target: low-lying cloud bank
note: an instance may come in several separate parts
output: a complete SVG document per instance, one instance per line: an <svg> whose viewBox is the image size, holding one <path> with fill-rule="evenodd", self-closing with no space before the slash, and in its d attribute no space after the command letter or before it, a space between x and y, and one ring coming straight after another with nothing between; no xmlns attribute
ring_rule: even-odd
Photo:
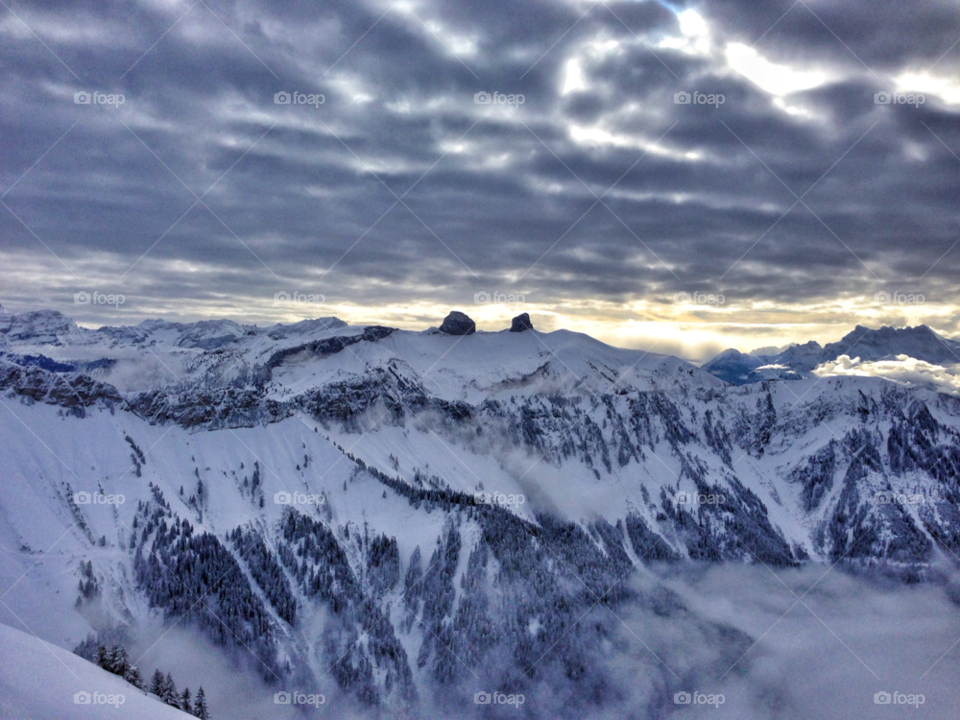
<svg viewBox="0 0 960 720"><path fill-rule="evenodd" d="M899 355L893 360L885 360L861 362L859 357L851 359L848 355L841 355L834 361L821 364L812 372L819 377L841 376L880 377L910 387L924 387L960 396L960 363L950 366L942 366L933 364L904 355Z"/></svg>

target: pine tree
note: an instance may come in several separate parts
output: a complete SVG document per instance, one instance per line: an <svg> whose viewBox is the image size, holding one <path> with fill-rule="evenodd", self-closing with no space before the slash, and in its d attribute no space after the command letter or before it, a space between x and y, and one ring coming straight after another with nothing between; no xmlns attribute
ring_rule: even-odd
<svg viewBox="0 0 960 720"><path fill-rule="evenodd" d="M129 683L142 690L146 690L146 685L137 667L128 664L126 672L123 674L123 678Z"/></svg>
<svg viewBox="0 0 960 720"><path fill-rule="evenodd" d="M191 695L190 691L188 687L186 687L180 697L180 709L189 714L192 714L193 710L191 702Z"/></svg>
<svg viewBox="0 0 960 720"><path fill-rule="evenodd" d="M166 704L179 708L180 704L180 698L176 688L176 686L171 674L168 672L163 681L163 687L159 698Z"/></svg>
<svg viewBox="0 0 960 720"><path fill-rule="evenodd" d="M115 645L111 645L106 651L104 655L103 663L101 666L109 672L117 674L118 660L118 647Z"/></svg>
<svg viewBox="0 0 960 720"><path fill-rule="evenodd" d="M151 679L149 690L149 692L162 699L165 683L165 679L159 668L157 668Z"/></svg>
<svg viewBox="0 0 960 720"><path fill-rule="evenodd" d="M102 644L97 647L97 649L94 660L95 664L102 668L106 668L107 648Z"/></svg>
<svg viewBox="0 0 960 720"><path fill-rule="evenodd" d="M131 666L126 650L121 646L116 646L113 648L113 661L111 667L108 668L111 672L122 677L126 675Z"/></svg>
<svg viewBox="0 0 960 720"><path fill-rule="evenodd" d="M210 720L210 715L207 707L204 690L201 685L197 692L193 712L194 716L203 720Z"/></svg>

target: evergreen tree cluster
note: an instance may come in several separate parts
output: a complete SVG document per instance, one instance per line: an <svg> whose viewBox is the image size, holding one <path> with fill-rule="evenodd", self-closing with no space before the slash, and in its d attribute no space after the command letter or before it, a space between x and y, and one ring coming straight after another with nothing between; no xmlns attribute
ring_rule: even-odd
<svg viewBox="0 0 960 720"><path fill-rule="evenodd" d="M372 593L381 594L393 589L400 580L400 559L398 546L395 538L390 538L382 534L373 539L369 544L367 551L367 573Z"/></svg>
<svg viewBox="0 0 960 720"><path fill-rule="evenodd" d="M378 681L386 694L396 693L401 702L410 702L415 696L413 679L405 650L397 638L388 614L381 602L382 582L389 582L393 573L399 574L398 555L395 539L376 538L368 545L367 556L375 571L368 595L351 567L347 556L333 532L323 523L288 507L283 517L281 529L282 539L278 553L281 561L293 574L308 597L326 604L332 614L324 632L323 649L325 656L333 666L331 673L339 686L365 703L378 704L382 699ZM360 632L366 635L366 644L360 642Z"/></svg>
<svg viewBox="0 0 960 720"><path fill-rule="evenodd" d="M247 565L253 577L281 618L292 626L296 619L297 602L291 590L286 576L282 568L259 534L251 530L245 531L241 526L228 534L228 539L233 543L239 555Z"/></svg>
<svg viewBox="0 0 960 720"><path fill-rule="evenodd" d="M89 601L100 595L100 589L96 578L93 571L92 561L80 561L81 578L79 582L78 589L80 594L77 599L77 605L79 606L83 600Z"/></svg>
<svg viewBox="0 0 960 720"><path fill-rule="evenodd" d="M266 679L279 677L282 671L276 661L276 647L269 614L247 580L236 559L215 535L208 533L194 534L193 528L186 519L181 520L165 506L155 503L140 503L137 515L138 537L135 528L134 568L137 584L145 593L152 607L162 608L167 618L183 618L203 629L220 645L249 649L260 661L259 665Z"/></svg>
<svg viewBox="0 0 960 720"><path fill-rule="evenodd" d="M146 464L146 460L143 452L135 442L129 435L125 435L125 439L132 449L131 456L131 461L135 471L136 477L142 477L142 466Z"/></svg>
<svg viewBox="0 0 960 720"><path fill-rule="evenodd" d="M420 580L414 583L404 600L408 611L419 616L421 626L425 632L416 662L421 669L427 664L431 654L435 652L433 668L435 677L442 682L450 680L454 659L444 656L452 640L449 634L452 629L445 622L452 613L456 592L454 581L462 543L460 531L451 519L447 521L444 533L438 540L427 569Z"/></svg>
<svg viewBox="0 0 960 720"><path fill-rule="evenodd" d="M152 693L165 703L203 720L209 720L211 716L202 685L198 690L197 697L193 701L188 687L182 693L177 691L176 685L170 673L165 674L158 668L154 673L149 684L142 678L138 668L131 663L127 651L121 643L106 644L105 637L122 636L124 633L108 632L100 638L90 636L75 648L74 653L92 662L101 668L120 677L141 691Z"/></svg>
<svg viewBox="0 0 960 720"><path fill-rule="evenodd" d="M152 676L149 687L149 692L153 694L166 704L202 720L208 720L212 717L209 710L204 689L200 685L195 699L192 698L189 688L184 688L183 692L178 692L174 679L169 672L165 675L158 668Z"/></svg>
<svg viewBox="0 0 960 720"><path fill-rule="evenodd" d="M118 644L106 645L90 636L74 650L75 653L89 660L105 670L122 678L132 685L141 690L146 690L146 684L137 667L132 664L124 647Z"/></svg>

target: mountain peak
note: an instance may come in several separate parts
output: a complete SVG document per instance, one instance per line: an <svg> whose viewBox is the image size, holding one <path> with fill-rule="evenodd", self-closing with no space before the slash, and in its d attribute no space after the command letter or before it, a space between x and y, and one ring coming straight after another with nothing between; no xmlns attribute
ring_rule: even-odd
<svg viewBox="0 0 960 720"><path fill-rule="evenodd" d="M960 344L943 338L926 325L898 328L887 325L873 330L857 324L855 329L837 342L824 346L822 362L834 360L841 355L860 357L862 361L873 361L892 358L898 355L906 355L913 358L935 364L951 364L960 362Z"/></svg>

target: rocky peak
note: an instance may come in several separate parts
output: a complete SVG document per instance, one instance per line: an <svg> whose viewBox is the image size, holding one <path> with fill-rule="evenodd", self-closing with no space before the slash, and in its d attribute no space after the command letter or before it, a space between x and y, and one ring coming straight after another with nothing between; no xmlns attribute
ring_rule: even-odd
<svg viewBox="0 0 960 720"><path fill-rule="evenodd" d="M528 313L523 313L513 318L512 323L510 328L510 332L523 332L524 330L533 329L532 323L530 320Z"/></svg>
<svg viewBox="0 0 960 720"><path fill-rule="evenodd" d="M460 336L473 334L476 329L475 322L464 313L457 311L451 311L446 317L440 327L440 331L452 335Z"/></svg>

